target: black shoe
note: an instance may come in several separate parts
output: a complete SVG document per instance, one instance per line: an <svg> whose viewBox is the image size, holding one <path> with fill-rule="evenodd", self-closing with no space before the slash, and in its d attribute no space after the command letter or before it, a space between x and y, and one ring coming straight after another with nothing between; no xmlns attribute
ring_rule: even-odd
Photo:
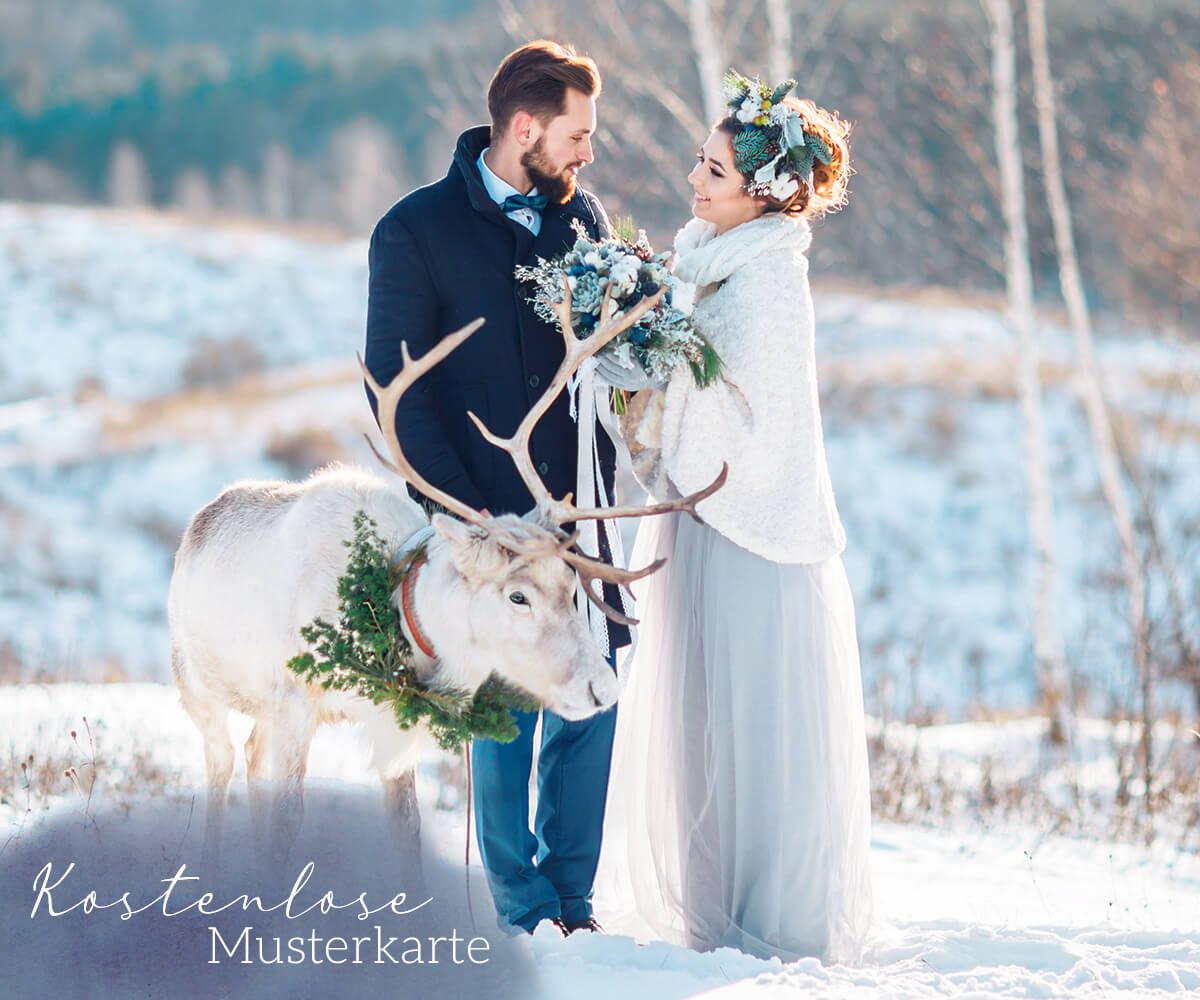
<svg viewBox="0 0 1200 1000"><path fill-rule="evenodd" d="M538 922L535 926L526 930L526 933L532 936L536 933L537 928L541 926L541 923L548 920L562 933L564 937L568 936L571 932L561 915L550 918L544 918Z"/></svg>
<svg viewBox="0 0 1200 1000"><path fill-rule="evenodd" d="M566 937L578 930L585 930L595 933L604 933L603 928L594 917L590 916L582 921L567 922L562 916L552 918L555 925Z"/></svg>

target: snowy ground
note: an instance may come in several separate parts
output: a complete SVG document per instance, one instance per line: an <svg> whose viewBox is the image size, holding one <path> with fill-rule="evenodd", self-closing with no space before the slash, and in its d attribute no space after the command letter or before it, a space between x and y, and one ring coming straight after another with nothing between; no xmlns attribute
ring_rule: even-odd
<svg viewBox="0 0 1200 1000"><path fill-rule="evenodd" d="M636 940L637 925L610 907L600 913L610 933L562 940L548 925L526 944L538 967L541 996L649 998L814 996L959 997L1161 996L1200 991L1200 862L1193 843L1187 851L1161 838L1151 847L1050 835L1033 825L986 830L962 816L957 830L876 822L872 847L879 937L862 968L824 967L814 959L788 964L754 959L729 949L700 955L662 942ZM32 752L42 767L27 816L16 769L9 765L0 810L0 847L14 834L27 838L51 811L82 811L82 798L61 775L62 765L71 761L83 771L91 751L81 719L86 714L93 735L99 780L95 804L114 797L130 804L176 796L187 802L203 780L200 740L169 687L151 684L0 686L0 729L10 761ZM309 779L313 787L349 787L376 794L351 728L323 728L314 744ZM460 864L466 818L462 808L437 808L438 799L448 802L434 766L419 774L427 850ZM986 725L930 727L929 740L964 759L978 759L1009 738ZM245 808L239 774L235 774L230 815ZM249 731L245 719L234 718L235 743ZM481 889L484 873L475 866L473 884ZM78 732L82 753L68 734Z"/></svg>

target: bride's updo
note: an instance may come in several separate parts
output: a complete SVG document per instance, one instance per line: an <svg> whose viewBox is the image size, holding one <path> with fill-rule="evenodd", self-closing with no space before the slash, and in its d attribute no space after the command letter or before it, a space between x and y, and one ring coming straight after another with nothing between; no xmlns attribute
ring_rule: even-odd
<svg viewBox="0 0 1200 1000"><path fill-rule="evenodd" d="M815 133L823 140L831 155L828 164L817 158L813 159L811 182L797 177L798 189L784 198L769 194L751 192L765 202L765 213L780 212L791 215L816 216L835 211L844 206L847 200L848 182L851 171L848 138L851 126L836 113L820 107L810 100L787 96L780 103L786 108L803 116L805 133ZM732 143L747 126L736 114L729 114L714 127L729 136ZM754 170L745 171L738 168L748 185L753 181Z"/></svg>

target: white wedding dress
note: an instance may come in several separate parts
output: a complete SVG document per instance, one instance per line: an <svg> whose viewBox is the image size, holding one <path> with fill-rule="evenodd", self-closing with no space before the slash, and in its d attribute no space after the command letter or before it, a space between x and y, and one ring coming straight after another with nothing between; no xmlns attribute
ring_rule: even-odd
<svg viewBox="0 0 1200 1000"><path fill-rule="evenodd" d="M597 884L597 912L617 929L640 932L700 950L730 946L757 956L853 963L861 961L871 923L870 800L862 692L853 600L840 556L844 538L829 496L823 529L796 527L776 541L729 524L741 545L719 530L742 503L742 518L763 516L756 498L769 507L771 475L737 478L739 456L755 450L725 444L718 432L732 417L719 414L706 442L716 462L729 461L734 504L710 505L703 525L680 513L642 520L630 566L667 558L665 568L634 585L640 627L637 648L624 667L600 874ZM751 410L770 408L738 350L720 343L720 295L737 330L758 293L749 285L745 303L731 282L697 306L697 321L725 359L727 375L741 385ZM831 554L813 561L773 561L750 547L814 545ZM718 388L698 392L683 409L680 427L706 422L703 408L723 406ZM824 466L823 450L810 437L791 439L787 426L769 430L781 455L794 445ZM796 388L802 377L777 355L765 360ZM794 345L802 368L811 349L801 332ZM720 247L734 270L756 263ZM779 251L762 263L776 272L791 260ZM673 480L689 471L666 463Z"/></svg>

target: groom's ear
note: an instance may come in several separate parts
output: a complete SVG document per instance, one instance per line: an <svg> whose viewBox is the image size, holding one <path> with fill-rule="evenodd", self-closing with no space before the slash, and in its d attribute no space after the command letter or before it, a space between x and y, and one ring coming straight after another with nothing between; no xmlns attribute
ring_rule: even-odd
<svg viewBox="0 0 1200 1000"><path fill-rule="evenodd" d="M510 136L522 147L532 145L540 134L538 130L538 122L535 116L526 110L518 110L513 116L508 129Z"/></svg>

